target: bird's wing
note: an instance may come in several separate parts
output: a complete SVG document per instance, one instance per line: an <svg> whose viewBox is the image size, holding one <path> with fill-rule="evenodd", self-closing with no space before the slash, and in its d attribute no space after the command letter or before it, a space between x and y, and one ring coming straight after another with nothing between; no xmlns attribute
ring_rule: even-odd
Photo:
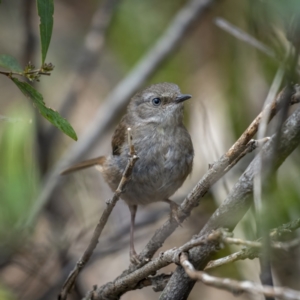
<svg viewBox="0 0 300 300"><path fill-rule="evenodd" d="M126 115L125 115L117 126L115 130L114 134L112 138L112 154L115 155L120 155L121 153L121 149L123 145L126 141L127 124L126 119Z"/></svg>

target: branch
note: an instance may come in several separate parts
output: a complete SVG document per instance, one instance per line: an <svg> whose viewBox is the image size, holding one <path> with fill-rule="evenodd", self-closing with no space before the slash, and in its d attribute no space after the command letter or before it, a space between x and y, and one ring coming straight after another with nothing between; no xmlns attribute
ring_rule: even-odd
<svg viewBox="0 0 300 300"><path fill-rule="evenodd" d="M215 19L215 24L220 28L227 32L236 38L248 44L274 59L278 60L278 58L276 55L275 51L271 48L270 48L255 38L239 28L230 23L226 20L222 18L219 17Z"/></svg>
<svg viewBox="0 0 300 300"><path fill-rule="evenodd" d="M160 269L172 263L178 264L182 253L189 251L189 250L199 246L205 247L211 244L216 244L220 245L224 242L252 245L256 247L261 247L261 243L257 242L243 241L239 239L234 239L227 237L223 230L217 230L197 238L192 239L177 249L175 248L160 253L159 256L140 268L125 276L120 277L113 282L107 284L93 292L93 299L115 299L121 297L125 292L150 285L154 284L149 276L153 274ZM168 275L163 279L166 283L170 276ZM161 290L160 287L155 289L156 291Z"/></svg>
<svg viewBox="0 0 300 300"><path fill-rule="evenodd" d="M193 239L177 249L175 248L160 253L159 256L140 268L125 276L119 278L112 282L110 282L102 287L100 287L94 295L93 300L100 299L114 299L118 298L126 292L132 290L136 289L140 282L160 269L172 263L179 263L179 257L181 253L189 250L200 245L205 245L209 243L217 238L216 233L217 232L213 232L197 239Z"/></svg>
<svg viewBox="0 0 300 300"><path fill-rule="evenodd" d="M271 238L276 239L277 239L283 235L284 234L289 233L293 231L294 231L300 227L300 218L297 219L288 223L282 225L275 229L272 229L271 233L270 234Z"/></svg>
<svg viewBox="0 0 300 300"><path fill-rule="evenodd" d="M28 66L34 68L34 67L30 62L23 72L4 71L0 71L0 74L4 75L10 78L10 79L14 76L12 75L24 77L31 81L35 81L33 80L39 81L39 77L42 75L46 75L49 76L51 75L51 71L55 68L54 67L51 63L49 64L44 64L41 68L37 69L30 69L32 68L27 69Z"/></svg>
<svg viewBox="0 0 300 300"><path fill-rule="evenodd" d="M130 156L126 167L123 173L121 180L117 189L114 194L113 198L106 202L107 205L101 216L88 246L82 256L79 260L74 268L69 275L63 286L62 290L59 296L59 300L65 300L72 287L74 286L76 279L81 271L89 260L92 255L94 250L98 243L99 238L106 224L109 217L121 194L123 192L130 177L135 163L138 159L138 157L135 153L134 147L131 142L132 140L131 134L131 130L132 129L128 128L128 139L130 142Z"/></svg>
<svg viewBox="0 0 300 300"><path fill-rule="evenodd" d="M261 241L262 238L259 239L259 241L250 241L237 238L228 237L224 236L221 236L219 240L219 241L224 243L227 244L232 244L241 246L245 246L253 248L263 248L264 244ZM299 245L300 239L296 237L296 239L286 242L275 242L273 241L270 245L272 248L277 249L289 250L289 248L295 247Z"/></svg>
<svg viewBox="0 0 300 300"><path fill-rule="evenodd" d="M271 139L268 137L263 138L258 140L251 139L247 144L244 151L242 151L236 159L226 167L224 171L226 172L231 169L234 165L236 165L238 161L242 159L245 155L254 151L255 149L260 148L268 141Z"/></svg>
<svg viewBox="0 0 300 300"><path fill-rule="evenodd" d="M155 292L162 291L171 277L172 273L168 274L160 274L156 276L150 276L139 282L137 286L136 285L136 289L141 289L148 286L152 286L152 288Z"/></svg>
<svg viewBox="0 0 300 300"><path fill-rule="evenodd" d="M219 259L213 260L208 263L204 269L205 271L213 268L217 267L234 262L240 260L249 259L253 259L258 257L260 252L258 248L244 248L244 249L226 256Z"/></svg>
<svg viewBox="0 0 300 300"><path fill-rule="evenodd" d="M248 167L220 207L216 211L199 234L201 236L221 227L232 230L244 215L252 203L253 183L253 178L257 171L257 167L260 157L256 157ZM298 108L288 119L282 128L280 143L275 159L274 164L276 170L298 145L300 140L300 109ZM182 275L184 275L181 268L177 268L161 296L161 300L171 299L170 296L176 294L176 299L186 298L195 283ZM197 247L190 251L191 262L198 268L204 268L213 253L217 250L217 243L213 244L201 248ZM272 147L275 136L272 136L270 140L264 146L262 150L262 159L265 159L272 154ZM290 98L291 94L281 93L284 98Z"/></svg>
<svg viewBox="0 0 300 300"><path fill-rule="evenodd" d="M235 295L238 293L245 292L253 294L261 294L268 297L276 297L280 299L295 300L300 300L300 292L292 289L280 287L275 287L263 285L249 281L240 281L234 280L227 278L220 278L212 276L204 272L196 271L192 263L188 260L188 256L185 252L180 255L180 263L184 270L188 275L191 279L200 281L209 286L212 286L216 288L229 291Z"/></svg>
<svg viewBox="0 0 300 300"><path fill-rule="evenodd" d="M273 286L273 278L271 270L270 254L270 244L269 229L267 223L265 221L267 217L264 213L262 201L262 192L264 191L266 197L266 186L271 179L270 175L275 173L271 171L273 165L272 161L277 150L278 142L280 138L280 130L283 123L287 116L286 114L289 108L290 98L286 98L286 101L283 105L279 118L280 125L275 132L278 132L273 142L273 155L271 155L268 161L264 160L264 165L262 165L262 160L258 159L257 171L254 177L253 195L254 197L254 206L256 223L257 235L262 237L263 247L261 254L259 257L260 267L260 275L261 283L265 285ZM266 99L264 103L264 107L269 104L277 93L282 83L285 73L283 67L284 64L281 64L278 69L274 78ZM269 115L267 114L262 118L257 135L258 139L265 137L267 130ZM289 93L290 84L289 83L285 90L286 93ZM264 174L269 174L269 176L262 177L262 171L264 168ZM268 298L265 300L276 300L273 298ZM258 156L263 155L259 151Z"/></svg>
<svg viewBox="0 0 300 300"><path fill-rule="evenodd" d="M283 63L282 59L276 53L273 49L264 44L258 40L241 29L228 22L228 21L222 18L219 17L215 19L215 24L220 28L227 32L236 38L242 41L259 50L263 53L280 63ZM296 71L299 75L300 72L299 65L297 65L296 67ZM284 63L283 65L283 69L284 67L288 72L290 68L287 68ZM297 63L296 61L295 66Z"/></svg>
<svg viewBox="0 0 300 300"><path fill-rule="evenodd" d="M222 258L210 261L206 266L204 270L206 270L217 267L234 262L240 260L249 259L253 259L258 257L260 253L259 248L248 247ZM282 225L277 228L271 230L270 237L272 241L276 240L286 234L296 230L300 227L300 218L295 220L288 223ZM296 239L290 242L282 243L274 243L275 247L285 249L285 250L298 244L300 240Z"/></svg>

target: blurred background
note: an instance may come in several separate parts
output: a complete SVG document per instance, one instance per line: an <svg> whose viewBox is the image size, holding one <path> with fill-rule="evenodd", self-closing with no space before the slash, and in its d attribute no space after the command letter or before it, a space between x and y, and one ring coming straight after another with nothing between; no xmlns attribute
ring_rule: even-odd
<svg viewBox="0 0 300 300"><path fill-rule="evenodd" d="M117 85L122 82L162 35L179 12L189 5L190 1L126 0L103 1L56 0L52 38L46 61L54 64L55 68L50 77L43 77L33 86L42 94L47 105L61 113L72 125L78 136L78 143L72 140L39 116L28 99L4 75L0 79L0 299L55 299L65 279L84 250L100 215L112 193L97 170L89 169L61 178L56 174L55 188L46 198L42 196L49 181L51 172L62 159L66 167L68 155L88 133L89 126L99 112L106 114L113 112L110 123L78 160L109 154L111 150L110 140L115 126L125 112L124 106L115 113L107 101ZM179 85L182 92L192 94L193 98L185 104L185 123L192 137L195 153L193 173L171 199L180 203L214 161L227 151L261 110L279 65L277 60L235 37L216 24L216 18L222 18L265 44L278 59L283 59L290 46L289 31L292 22L300 13L300 1L258 0L217 0L193 21L172 50L140 87L159 82L173 82ZM119 201L112 214L91 260L80 276L70 299L81 299L95 284L99 286L117 277L129 265L129 210L123 202ZM15 56L24 67L30 61L38 67L40 62L39 23L35 0L2 0L0 7L0 53ZM184 224L165 243L162 250L182 245L200 230L253 158L254 154L249 154L217 183ZM273 210L273 228L299 217L300 207L299 199L300 189L299 182L300 156L298 148L286 161L278 172ZM141 251L156 230L169 216L169 206L163 203L156 203L138 209L135 241L137 252ZM292 253L280 253L273 263L275 283L299 289L299 248ZM259 282L259 265L257 260L246 260L211 270L214 275ZM235 299L234 295L197 283L188 299L218 299ZM251 211L236 228L235 236L255 240L255 225ZM121 299L158 299L159 295L149 287L125 294ZM215 258L227 255L239 248L226 246ZM264 299L258 296L240 295L239 299ZM170 265L164 272L174 271L175 266ZM46 199L41 208L40 198ZM97 31L97 22L101 23ZM272 122L269 127L272 133Z"/></svg>

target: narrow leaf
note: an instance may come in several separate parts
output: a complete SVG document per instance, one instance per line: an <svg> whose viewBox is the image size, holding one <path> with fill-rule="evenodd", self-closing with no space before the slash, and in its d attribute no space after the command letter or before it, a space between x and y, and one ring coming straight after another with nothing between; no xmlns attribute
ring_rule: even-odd
<svg viewBox="0 0 300 300"><path fill-rule="evenodd" d="M19 72L23 72L23 71L17 60L13 57L9 55L0 55L0 66L4 68L11 70L9 71Z"/></svg>
<svg viewBox="0 0 300 300"><path fill-rule="evenodd" d="M12 78L13 81L18 87L26 97L32 100L34 105L39 111L43 117L44 117L55 126L65 133L67 135L72 138L72 139L77 140L77 136L74 130L67 120L60 116L59 113L45 106L45 104L43 100L43 96L30 85L28 83L20 81L16 78Z"/></svg>
<svg viewBox="0 0 300 300"><path fill-rule="evenodd" d="M42 65L44 64L46 57L51 38L52 34L53 25L53 21L54 5L53 0L37 0L37 4L38 14L40 18L40 27L39 25L40 30L41 50L42 61Z"/></svg>

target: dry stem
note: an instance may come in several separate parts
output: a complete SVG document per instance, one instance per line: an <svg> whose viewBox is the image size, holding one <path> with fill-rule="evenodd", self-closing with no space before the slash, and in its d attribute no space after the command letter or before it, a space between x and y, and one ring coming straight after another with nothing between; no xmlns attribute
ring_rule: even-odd
<svg viewBox="0 0 300 300"><path fill-rule="evenodd" d="M68 294L74 285L77 278L80 272L89 260L93 253L93 252L97 245L100 236L106 224L111 213L126 185L130 177L135 163L138 159L138 156L135 154L134 147L131 142L132 140L130 128L128 128L128 139L130 142L129 146L132 152L130 150L130 156L126 167L123 173L121 180L117 189L114 194L113 198L106 202L107 205L101 216L90 241L88 246L82 256L78 261L76 265L69 275L67 279L64 284L59 297L60 300L66 300Z"/></svg>
<svg viewBox="0 0 300 300"><path fill-rule="evenodd" d="M203 282L205 284L219 289L226 290L236 295L238 293L245 292L253 294L261 294L268 297L276 297L280 299L295 300L300 300L300 292L292 289L281 287L275 287L258 284L250 281L240 281L234 280L227 278L220 278L212 276L204 272L200 271L196 271L192 263L188 260L188 256L185 252L180 255L180 264L191 279Z"/></svg>

